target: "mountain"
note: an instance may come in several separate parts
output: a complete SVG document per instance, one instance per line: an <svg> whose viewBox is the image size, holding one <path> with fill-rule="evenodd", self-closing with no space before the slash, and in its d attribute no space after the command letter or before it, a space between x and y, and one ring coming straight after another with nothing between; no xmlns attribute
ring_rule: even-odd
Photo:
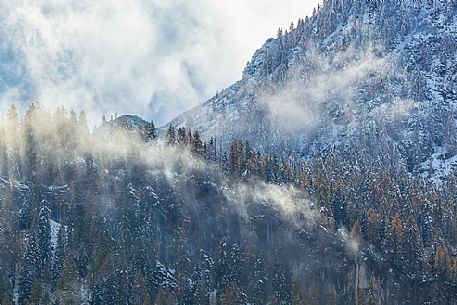
<svg viewBox="0 0 457 305"><path fill-rule="evenodd" d="M204 103L174 119L170 124L199 130L205 138L216 137L225 148L234 137L244 140L260 150L286 156L299 156L307 160L330 151L350 155L356 154L379 160L386 166L406 166L410 173L424 177L443 178L457 167L456 113L457 109L457 30L456 17L457 5L455 1L412 0L376 0L372 1L352 0L326 0L312 15L284 32L280 28L276 39L269 39L255 54L244 70L242 79Z"/></svg>
<svg viewBox="0 0 457 305"><path fill-rule="evenodd" d="M144 120L140 117L136 115L122 115L118 117L112 117L108 122L104 115L102 118L102 125L94 129L94 133L100 136L109 136L113 134L119 133L119 131L125 132L126 131L129 133L133 141L139 136L145 139L150 137L151 139L156 137L156 130L153 122L148 122Z"/></svg>
<svg viewBox="0 0 457 305"><path fill-rule="evenodd" d="M202 142L197 132L168 128L165 139L144 136L138 126L142 121L134 116L121 117L105 123L106 133L101 129L90 132L84 111L78 116L62 107L52 113L38 105L31 104L23 119L19 119L14 105L9 108L5 127L0 128L0 298L2 304L81 304L233 305L265 304L293 305L317 304L328 305L369 304L457 304L457 228L455 200L455 177L438 189L432 184L408 176L402 168L372 168L370 160L353 160L336 155L320 156L305 164L302 160L282 159L250 149L246 143L235 141L227 151L213 151L211 142Z"/></svg>
<svg viewBox="0 0 457 305"><path fill-rule="evenodd" d="M457 304L457 223L455 153L455 1L334 0L326 2L311 16L265 43L247 66L241 80L206 103L179 117L157 137L154 125L132 114L113 118L91 132L84 110L78 115L61 107L52 112L39 105L31 104L22 119L12 104L0 129L0 303L4 305L105 304L180 305L244 305Z"/></svg>
<svg viewBox="0 0 457 305"><path fill-rule="evenodd" d="M102 119L102 123L100 127L96 128L96 132L107 132L120 129L134 131L143 130L148 127L149 122L145 121L140 117L136 115L123 115L114 118L112 117L108 122L104 116Z"/></svg>
<svg viewBox="0 0 457 305"><path fill-rule="evenodd" d="M119 128L124 128L132 130L133 129L144 129L150 123L135 115L122 115L118 117L117 117L111 121L107 122L106 123L112 127Z"/></svg>
<svg viewBox="0 0 457 305"><path fill-rule="evenodd" d="M302 192L291 186L281 186L254 179L248 182L230 178L219 166L206 160L193 149L164 143L132 132L145 122L134 116L122 116L104 124L114 127L105 133L101 130L90 132L83 112L77 117L62 108L52 114L38 105L31 105L23 120L19 120L14 105L9 110L7 124L0 132L0 288L1 304L161 304L165 305L218 304L264 304L269 298L279 300L277 304L291 304L293 296L303 301L322 295L323 301L337 298L342 302L352 299L354 285L344 280L345 275L354 277L354 264L347 251L347 234L344 229L335 234L331 219L318 211L317 206L303 196ZM301 295L306 281L313 281L322 292L314 291L307 296ZM347 287L349 291L336 296L336 285ZM369 275L360 277L365 282L378 279ZM296 279L291 270L303 275ZM319 280L322 271L329 275ZM316 251L327 253L317 256Z"/></svg>

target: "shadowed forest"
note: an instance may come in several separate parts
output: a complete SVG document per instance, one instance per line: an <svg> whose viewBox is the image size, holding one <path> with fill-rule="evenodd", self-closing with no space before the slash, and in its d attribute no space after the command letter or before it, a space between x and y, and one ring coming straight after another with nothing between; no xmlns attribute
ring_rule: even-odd
<svg viewBox="0 0 457 305"><path fill-rule="evenodd" d="M250 148L248 143L235 139L227 152L217 145L217 139L201 139L198 132L172 126L161 132L156 130L153 123L142 121L138 124L119 118L103 122L101 127L89 130L84 112L77 115L62 108L50 112L37 105L31 105L23 118L19 118L15 106L10 107L1 131L0 154L1 181L0 232L0 298L3 304L107 304L386 304L429 303L456 304L457 263L455 253L457 231L455 219L454 176L450 176L440 188L423 180L411 178L405 169L381 166L358 151L342 156L335 150L309 161L278 158Z"/></svg>

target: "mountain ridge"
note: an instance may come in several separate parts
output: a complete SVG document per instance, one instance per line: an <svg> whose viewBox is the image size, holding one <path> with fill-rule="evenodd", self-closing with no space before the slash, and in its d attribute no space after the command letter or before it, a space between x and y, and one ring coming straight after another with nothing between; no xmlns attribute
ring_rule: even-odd
<svg viewBox="0 0 457 305"><path fill-rule="evenodd" d="M245 69L243 79L179 120L157 135L154 124L131 114L102 121L102 127L90 130L84 110L78 115L60 106L54 112L38 104L31 104L22 118L13 103L7 111L5 124L0 127L0 299L2 305L110 304L205 305L240 305L457 304L457 237L456 172L451 165L457 161L455 136L456 1L375 1L329 0L310 18L265 43Z"/></svg>
<svg viewBox="0 0 457 305"><path fill-rule="evenodd" d="M457 48L456 36L455 1L362 1L337 1L327 0L310 18L300 19L297 26L283 32L279 30L277 39L268 39L244 69L242 79L207 101L172 120L169 124L199 130L204 137L216 137L226 148L232 138L241 138L260 150L286 155L299 155L306 159L334 148L362 150L367 143L360 143L360 133L366 133L367 141L380 143L383 147L371 155L384 155L386 150L395 150L390 156L407 165L410 172L416 175L434 176L428 173L430 163L437 175L442 176L445 159L456 166L453 157L456 153L455 122L457 103L457 65L453 56Z"/></svg>

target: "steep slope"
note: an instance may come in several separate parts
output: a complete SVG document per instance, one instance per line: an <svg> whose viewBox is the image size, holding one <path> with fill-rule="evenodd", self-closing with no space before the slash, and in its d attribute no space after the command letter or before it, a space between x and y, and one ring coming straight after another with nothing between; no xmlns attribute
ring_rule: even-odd
<svg viewBox="0 0 457 305"><path fill-rule="evenodd" d="M356 167L348 157L335 155L316 158L307 165L302 162L286 164L274 158L262 157L239 142L239 148L209 156L197 134L185 134L185 141L164 141L142 136L135 122L142 122L136 117L123 117L121 127L114 126L105 133L89 131L83 111L78 118L61 108L52 113L38 105L31 105L23 119L18 119L13 106L9 110L7 125L0 129L0 295L3 304L161 304L165 305L186 304L279 304L457 304L457 233L455 197L455 178L447 181L442 190L419 179L411 179L402 168L376 168L367 160L359 160ZM250 168L250 174L239 174Z"/></svg>
<svg viewBox="0 0 457 305"><path fill-rule="evenodd" d="M314 155L333 150L352 154L356 152L390 165L405 165L411 173L427 176L444 176L456 166L457 141L455 120L457 103L457 62L455 58L457 47L456 1L395 0L377 1L327 0L314 13L312 17L299 21L297 25L284 32L280 31L276 39L269 39L255 54L244 70L242 79L206 102L174 119L170 124L199 130L206 137L215 136L225 146L234 138L246 139L253 146L266 151L287 155L297 154L307 159Z"/></svg>
<svg viewBox="0 0 457 305"><path fill-rule="evenodd" d="M169 146L159 141L148 141L132 136L130 125L124 124L108 133L90 133L82 116L76 120L62 111L52 115L38 106L31 105L23 121L10 114L8 127L0 130L0 267L0 298L3 304L167 304L218 304L265 304L265 301L253 303L248 300L266 300L274 297L281 300L278 304L291 304L292 283L300 294L304 283L313 281L322 291L309 296L322 295L323 299L335 298L335 287L347 287L347 293L339 293L340 304L351 302L354 286L345 276L354 277L353 255L346 253L345 240L335 233L328 218L318 213L317 206L304 198L303 194L292 187L274 185L258 181L247 183L229 180L214 164L205 162L182 147ZM124 117L118 121L136 122L137 117ZM381 282L380 277L371 274L366 277ZM314 251L326 252L324 256L315 256ZM236 297L237 302L224 301Z"/></svg>

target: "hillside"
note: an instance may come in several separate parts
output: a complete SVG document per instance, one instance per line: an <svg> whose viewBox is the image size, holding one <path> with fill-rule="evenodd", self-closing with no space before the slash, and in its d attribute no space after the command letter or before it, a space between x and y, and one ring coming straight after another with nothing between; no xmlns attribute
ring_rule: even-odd
<svg viewBox="0 0 457 305"><path fill-rule="evenodd" d="M285 156L298 155L307 159L330 150L367 153L367 157L385 159L381 162L404 164L412 174L427 177L443 177L456 168L457 142L456 138L457 72L456 56L457 44L456 1L395 0L379 1L326 0L313 15L284 31L280 30L276 39L269 39L254 55L243 71L243 78L208 101L177 117L170 124L199 130L206 137L214 136L227 147L232 138L247 140L253 147Z"/></svg>
<svg viewBox="0 0 457 305"><path fill-rule="evenodd" d="M242 79L206 102L180 116L159 130L136 114L102 119L100 127L90 130L84 110L77 115L63 106L51 111L38 104L30 104L23 116L11 104L0 127L0 305L113 305L391 305L424 304L457 305L457 122L457 1L451 0L327 0L310 16L265 42L245 68Z"/></svg>
<svg viewBox="0 0 457 305"><path fill-rule="evenodd" d="M446 182L441 190L421 179L411 179L404 168L382 167L367 159L353 160L336 152L310 161L282 159L250 149L246 143L234 141L228 151L213 151L214 143L201 140L197 132L168 129L164 141L131 129L133 122L144 122L135 117L119 117L126 123L119 127L112 120L108 132L89 131L84 112L77 116L60 107L51 114L38 105L31 105L23 120L19 120L14 106L10 107L6 126L0 132L0 296L3 304L155 304L159 305L234 304L241 305L288 304L429 304L456 304L457 255L457 232L455 202L455 177Z"/></svg>

